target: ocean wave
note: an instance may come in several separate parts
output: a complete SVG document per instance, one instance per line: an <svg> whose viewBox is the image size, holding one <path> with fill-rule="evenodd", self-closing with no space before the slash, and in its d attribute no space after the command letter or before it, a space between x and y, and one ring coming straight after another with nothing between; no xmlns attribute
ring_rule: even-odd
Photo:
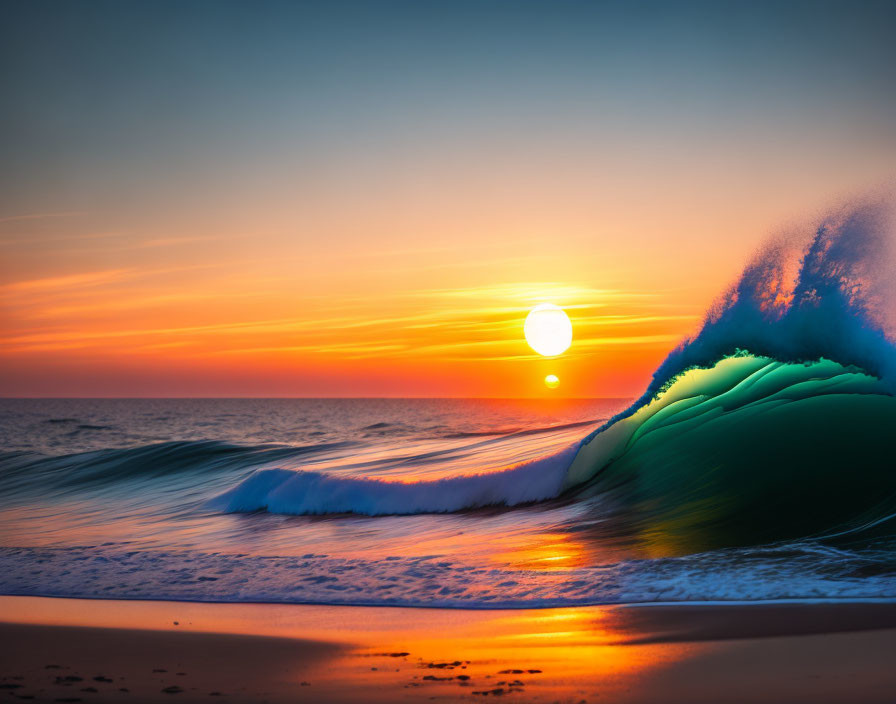
<svg viewBox="0 0 896 704"><path fill-rule="evenodd" d="M653 401L585 442L568 473L566 485L581 495L590 492L613 493L628 522L675 552L776 541L872 524L896 511L896 474L892 470L892 429L896 424L896 399L887 393L887 385L859 369L824 360L804 364L784 363L762 357L740 356L725 359L710 369L694 369L680 376Z"/></svg>
<svg viewBox="0 0 896 704"><path fill-rule="evenodd" d="M595 424L606 418L592 419L532 428L513 428L491 429L479 431L459 432L446 433L441 436L447 439L464 439L471 438L499 436L503 438L519 437L576 428Z"/></svg>
<svg viewBox="0 0 896 704"><path fill-rule="evenodd" d="M149 480L165 477L208 474L227 469L251 468L274 462L281 462L313 453L346 447L349 443L326 443L305 446L251 445L237 445L216 441L175 441L130 448L110 449L56 456L49 456L31 452L9 452L0 454L0 492L11 494L34 492L44 493L138 480Z"/></svg>
<svg viewBox="0 0 896 704"><path fill-rule="evenodd" d="M893 343L893 207L879 201L843 210L828 217L801 248L794 237L774 240L749 263L737 283L710 309L698 334L679 345L658 368L644 396L585 439L565 481L565 489L590 485L591 490L616 491L629 511L652 533L698 543L692 546L749 544L873 523L892 513L896 504L896 475L892 471L892 429L896 423L896 350Z"/></svg>
<svg viewBox="0 0 896 704"><path fill-rule="evenodd" d="M566 495L574 498L590 492L613 492L629 513L674 540L699 527L712 527L715 544L743 544L795 536L841 527L850 521L866 523L894 511L896 476L889 468L892 451L889 430L896 425L896 400L881 380L858 369L827 360L798 364L742 354L724 359L709 369L694 369L680 375L651 402L593 436L553 454L493 473L406 482L382 480L323 472L273 468L261 469L205 505L208 509L229 512L265 511L293 515L350 513L372 515L451 512L487 506L516 506ZM688 539L706 540L707 529ZM761 512L773 513L775 518L758 519Z"/></svg>
<svg viewBox="0 0 896 704"><path fill-rule="evenodd" d="M299 515L318 514L353 513L369 515L388 515L451 512L494 505L515 506L556 497L562 488L567 470L578 448L576 443L557 453L520 464L498 472L449 477L430 481L400 482L301 470L271 469L258 470L235 487L208 502L207 508L229 512L249 512L263 510L275 513Z"/></svg>
<svg viewBox="0 0 896 704"><path fill-rule="evenodd" d="M896 331L896 278L894 274L894 206L887 201L874 201L830 213L808 238L798 233L773 239L748 263L738 280L708 310L698 333L677 346L652 375L652 379L641 398L607 424L631 414L650 401L681 374L694 367L711 367L721 360L747 349L752 354L784 362L801 362L828 359L846 366L855 366L884 381L892 392L896 386L896 349L893 342Z"/></svg>
<svg viewBox="0 0 896 704"><path fill-rule="evenodd" d="M813 532L886 515L896 494L896 475L888 470L892 453L889 438L896 419L896 354L887 325L888 295L892 290L892 271L881 264L889 260L891 209L881 204L863 204L828 217L799 248L790 240L774 240L745 269L738 282L710 310L699 333L676 348L658 368L644 396L575 445L538 460L493 473L403 483L298 470L268 469L259 471L208 504L223 511L267 511L292 514L353 513L372 515L456 511L489 505L512 506L588 490L616 491L634 513L677 526L711 526L736 544ZM771 521L757 519L763 509L785 514Z"/></svg>

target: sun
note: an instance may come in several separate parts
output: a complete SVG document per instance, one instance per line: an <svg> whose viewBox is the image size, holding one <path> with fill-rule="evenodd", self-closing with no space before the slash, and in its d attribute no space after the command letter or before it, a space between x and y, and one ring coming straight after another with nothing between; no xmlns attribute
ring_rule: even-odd
<svg viewBox="0 0 896 704"><path fill-rule="evenodd" d="M550 303L542 303L537 305L529 312L524 325L524 332L526 340L532 349L539 354L548 357L552 357L562 354L570 347L572 340L572 324L566 313L559 307Z"/></svg>
<svg viewBox="0 0 896 704"><path fill-rule="evenodd" d="M558 377L554 374L550 374L545 377L544 382L546 386L551 389L557 388L560 382Z"/></svg>

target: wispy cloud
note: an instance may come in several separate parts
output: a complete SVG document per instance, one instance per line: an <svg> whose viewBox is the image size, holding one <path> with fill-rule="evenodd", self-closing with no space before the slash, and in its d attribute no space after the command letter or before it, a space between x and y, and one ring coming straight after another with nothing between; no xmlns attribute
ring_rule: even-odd
<svg viewBox="0 0 896 704"><path fill-rule="evenodd" d="M200 242L211 241L217 239L215 236L193 236L189 237L175 237L159 238L144 240L134 244L133 248L137 249L176 246Z"/></svg>
<svg viewBox="0 0 896 704"><path fill-rule="evenodd" d="M572 317L575 335L572 349L564 356L574 358L590 354L601 346L662 346L676 343L695 316L664 310L662 292L646 292L549 281L522 281L465 287L395 290L372 297L361 293L291 292L292 278L272 279L244 272L201 279L185 278L171 279L166 273L205 267L201 265L163 269L124 268L47 277L10 283L0 287L19 324L8 327L0 346L3 356L29 352L56 353L68 350L86 355L129 356L163 354L173 359L225 358L281 358L293 362L316 359L330 362L379 359L401 364L401 360L425 360L429 363L454 362L528 361L539 359L522 339L523 320L533 304L547 300L562 305ZM145 241L144 247L161 247L210 238L169 238Z"/></svg>
<svg viewBox="0 0 896 704"><path fill-rule="evenodd" d="M97 286L107 284L114 281L119 281L133 274L133 269L115 269L111 270L73 274L14 282L0 286L0 293L33 293L75 288Z"/></svg>
<svg viewBox="0 0 896 704"><path fill-rule="evenodd" d="M141 279L148 279L177 273L218 268L219 264L209 263L149 269L142 269L135 267L120 268L89 272L69 274L10 282L0 285L0 295L20 295L26 303L33 303L38 300L44 301L63 296L67 298L77 291L87 294L86 289L96 289L89 294L96 297L97 309L102 309L105 298L113 287L130 280ZM25 293L32 298L24 298Z"/></svg>
<svg viewBox="0 0 896 704"><path fill-rule="evenodd" d="M0 218L0 224L10 222L58 218L80 217L87 215L87 212L81 211L65 211L61 212L34 213L8 216Z"/></svg>
<svg viewBox="0 0 896 704"><path fill-rule="evenodd" d="M515 301L519 304L532 304L546 300L558 303L566 307L581 305L592 305L596 302L610 300L614 301L653 298L659 296L661 292L641 292L613 289L600 289L579 285L561 284L556 282L532 281L460 288L433 289L411 292L406 295L440 298L495 300Z"/></svg>

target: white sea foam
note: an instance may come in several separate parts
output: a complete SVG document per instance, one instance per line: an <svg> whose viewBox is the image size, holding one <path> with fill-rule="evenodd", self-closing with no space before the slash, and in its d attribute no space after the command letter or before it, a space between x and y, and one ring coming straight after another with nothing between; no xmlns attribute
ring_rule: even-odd
<svg viewBox="0 0 896 704"><path fill-rule="evenodd" d="M347 513L370 515L385 515L450 512L488 506L515 506L556 497L562 489L567 471L578 449L578 442L556 453L494 472L411 482L391 481L321 472L283 469L259 469L236 486L208 502L208 508L229 512L248 512L262 510L277 513L297 515Z"/></svg>
<svg viewBox="0 0 896 704"><path fill-rule="evenodd" d="M811 232L793 232L770 241L746 266L737 281L708 309L699 333L679 344L656 370L644 396L626 414L640 407L677 375L694 366L710 366L722 358L740 350L786 362L828 359L844 365L855 365L889 382L891 390L896 387L896 280L893 276L896 254L896 206L891 198L852 204L831 213Z"/></svg>
<svg viewBox="0 0 896 704"><path fill-rule="evenodd" d="M0 548L0 593L7 595L226 602L317 603L344 605L416 606L454 608L525 608L656 602L689 602L839 599L856 600L890 598L896 593L896 575L890 570L856 577L857 570L868 570L868 557L809 543L752 549L725 550L682 557L623 561L602 566L543 571L497 567L430 556L371 559L331 557L326 555L268 556L181 551L128 550L126 546L71 548Z"/></svg>

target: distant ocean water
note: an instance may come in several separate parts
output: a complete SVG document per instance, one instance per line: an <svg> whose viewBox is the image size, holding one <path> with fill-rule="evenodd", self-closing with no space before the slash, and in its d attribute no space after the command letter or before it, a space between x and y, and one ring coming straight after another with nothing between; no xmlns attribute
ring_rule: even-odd
<svg viewBox="0 0 896 704"><path fill-rule="evenodd" d="M787 250L774 246L750 262L736 286L709 312L699 333L670 353L638 400L80 400L0 399L0 593L83 597L495 608L643 602L804 599L896 599L896 476L892 435L896 422L896 349L885 322L892 271L880 272L881 217L872 207L837 214L820 228L800 256L795 280L788 280Z"/></svg>

